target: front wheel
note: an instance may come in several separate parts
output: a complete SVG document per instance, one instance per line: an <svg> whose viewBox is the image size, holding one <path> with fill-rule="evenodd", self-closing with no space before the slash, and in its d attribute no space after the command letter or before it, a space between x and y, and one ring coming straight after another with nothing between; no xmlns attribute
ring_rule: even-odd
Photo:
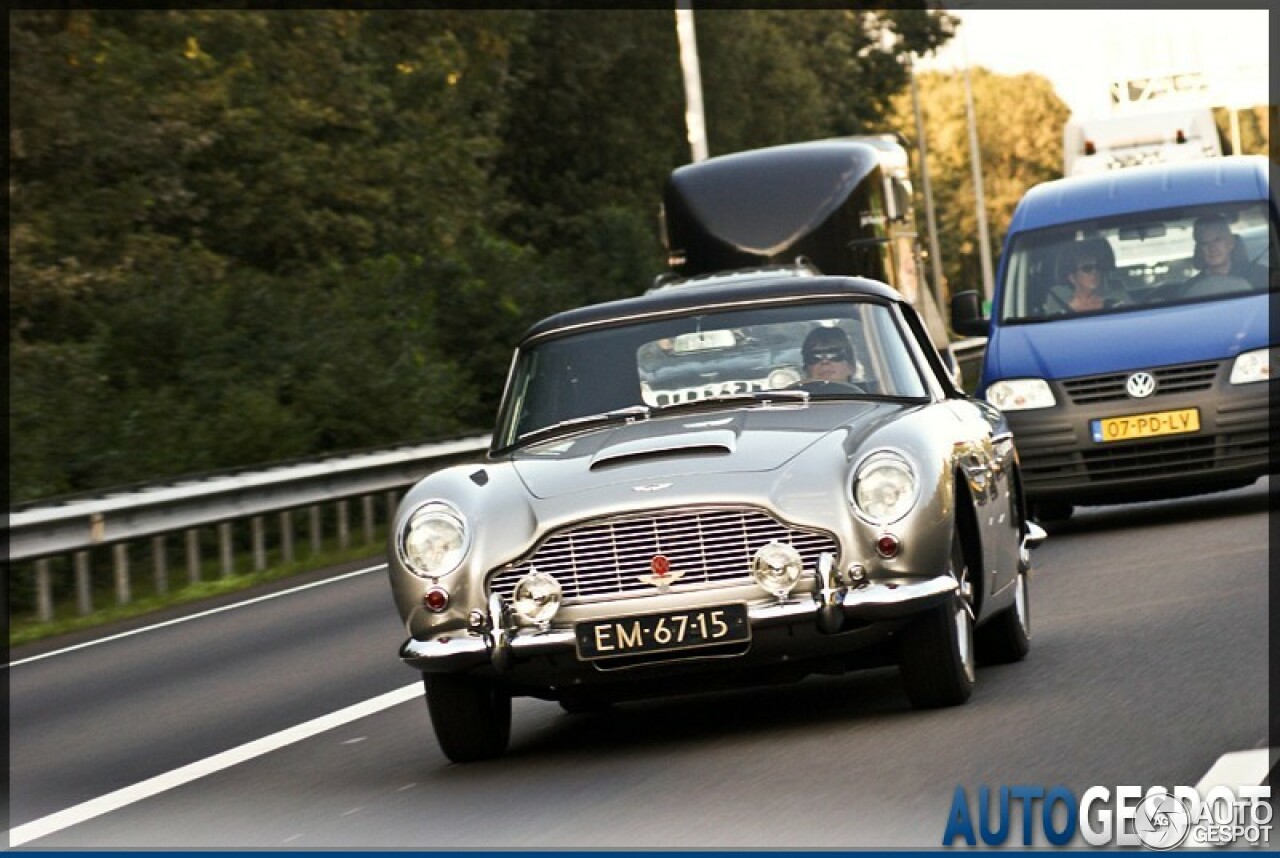
<svg viewBox="0 0 1280 858"><path fill-rule="evenodd" d="M509 743L512 707L510 695L495 682L482 678L444 674L423 674L427 706L434 731L442 751L452 762L463 763L496 758L504 753Z"/></svg>
<svg viewBox="0 0 1280 858"><path fill-rule="evenodd" d="M977 655L982 664L1007 664L1022 660L1029 652L1031 636L1028 583L1027 572L1019 572L1015 585L1016 589L1014 605L1002 611L976 632Z"/></svg>
<svg viewBox="0 0 1280 858"><path fill-rule="evenodd" d="M904 630L899 649L899 661L905 689L909 700L917 708L937 708L962 704L970 698L975 681L973 592L968 568L959 534L953 535L951 554L951 573L959 586L950 601L920 617Z"/></svg>

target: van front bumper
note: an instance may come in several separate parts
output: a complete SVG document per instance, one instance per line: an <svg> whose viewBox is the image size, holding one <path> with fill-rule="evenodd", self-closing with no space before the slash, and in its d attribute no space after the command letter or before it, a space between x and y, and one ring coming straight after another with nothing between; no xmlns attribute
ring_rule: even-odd
<svg viewBox="0 0 1280 858"><path fill-rule="evenodd" d="M1271 426L1278 415L1276 382L1229 385L1230 361L1218 365L1209 388L1188 393L1160 393L1141 400L1124 395L1092 402L1087 383L1097 379L1072 379L1050 382L1058 404L1054 408L1005 412L1018 448L1025 493L1029 502L1061 502L1079 504L1105 504L1183 496L1248 485L1264 474L1275 472L1276 448ZM1198 431L1118 441L1094 440L1094 420L1196 409L1199 421Z"/></svg>

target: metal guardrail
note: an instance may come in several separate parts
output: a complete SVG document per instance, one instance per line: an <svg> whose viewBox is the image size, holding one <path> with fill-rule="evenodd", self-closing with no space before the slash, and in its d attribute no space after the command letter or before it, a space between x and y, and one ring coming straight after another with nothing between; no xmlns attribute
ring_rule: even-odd
<svg viewBox="0 0 1280 858"><path fill-rule="evenodd" d="M346 548L349 540L348 504L353 498L362 501L366 542L373 540L373 499L381 494L386 500L385 520L390 521L401 493L428 473L450 464L477 460L489 445L489 435L296 464L182 483L162 485L11 512L8 519L9 563L35 562L37 613L43 621L53 617L49 560L67 555L74 557L78 610L83 615L93 611L89 551L102 546L112 546L117 604L131 601L129 544L150 538L157 591L167 591L168 573L164 539L170 534L185 533L188 574L192 581L200 580L200 528L217 526L223 574L232 574L233 524L248 521L255 570L266 568L264 515L280 514L280 552L283 562L293 562L292 511L308 510L313 551L320 550L321 505L335 504L339 547Z"/></svg>
<svg viewBox="0 0 1280 858"><path fill-rule="evenodd" d="M431 471L450 464L479 459L490 443L489 435L299 463L162 485L142 486L97 497L66 500L10 512L8 520L9 564L34 562L36 613L43 622L53 618L51 560L71 555L74 569L77 609L82 616L94 610L90 551L106 546L111 547L117 604L128 604L132 599L129 545L150 538L155 592L167 592L169 579L165 537L184 534L188 578L195 583L201 578L200 530L217 527L222 574L229 577L233 570L233 524L248 522L254 569L266 568L265 515L278 514L279 555L283 563L294 562L292 512L307 510L312 551L318 554L322 540L320 506L333 504L339 549L348 547L350 536L348 502L360 499L365 540L372 543L374 527L373 499L381 494L385 499L384 521L390 522L401 493ZM960 369L967 390L973 390L987 338L974 338L951 343L946 348Z"/></svg>

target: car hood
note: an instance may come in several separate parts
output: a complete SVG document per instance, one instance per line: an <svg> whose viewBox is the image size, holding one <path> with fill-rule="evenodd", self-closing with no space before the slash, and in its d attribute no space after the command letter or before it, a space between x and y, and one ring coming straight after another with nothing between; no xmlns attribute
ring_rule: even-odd
<svg viewBox="0 0 1280 858"><path fill-rule="evenodd" d="M511 454L511 463L529 492L537 498L548 499L621 484L686 483L703 480L718 474L774 471L832 432L842 431L866 434L905 408L897 403L840 401L796 406L778 406L729 412L715 411L643 420L540 443Z"/></svg>
<svg viewBox="0 0 1280 858"><path fill-rule="evenodd" d="M1268 341L1268 296L1261 295L1134 311L1104 316L1004 326L989 347L987 379L1025 377L1056 379L1133 370L1170 364L1229 359L1248 349L1265 347Z"/></svg>

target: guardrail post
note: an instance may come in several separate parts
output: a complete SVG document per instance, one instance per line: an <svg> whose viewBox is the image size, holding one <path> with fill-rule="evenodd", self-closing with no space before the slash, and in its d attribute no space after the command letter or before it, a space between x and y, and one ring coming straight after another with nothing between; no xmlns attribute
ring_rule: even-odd
<svg viewBox="0 0 1280 858"><path fill-rule="evenodd" d="M285 510L279 513L280 530L281 560L283 564L289 564L294 561L293 524L291 511Z"/></svg>
<svg viewBox="0 0 1280 858"><path fill-rule="evenodd" d="M151 541L153 564L155 592L159 595L167 594L169 588L166 547L166 541L163 535L152 537Z"/></svg>
<svg viewBox="0 0 1280 858"><path fill-rule="evenodd" d="M231 528L231 522L221 522L218 527L221 562L221 573L223 578L231 577L234 570L234 560L232 551Z"/></svg>
<svg viewBox="0 0 1280 858"><path fill-rule="evenodd" d="M374 522L373 499L372 495L364 495L361 499L363 523L364 540L365 544L371 544L374 540Z"/></svg>
<svg viewBox="0 0 1280 858"><path fill-rule="evenodd" d="M116 601L118 605L128 605L131 601L131 586L127 543L122 542L114 545L113 550Z"/></svg>
<svg viewBox="0 0 1280 858"><path fill-rule="evenodd" d="M199 534L197 529L192 528L185 531L187 568L189 581L193 585L201 581L201 564L199 538Z"/></svg>
<svg viewBox="0 0 1280 858"><path fill-rule="evenodd" d="M320 508L314 505L309 508L310 540L311 553L314 555L320 553L322 545L322 540Z"/></svg>
<svg viewBox="0 0 1280 858"><path fill-rule="evenodd" d="M89 551L79 551L74 554L75 577L77 597L77 607L80 616L88 616L93 612L91 580L90 579Z"/></svg>
<svg viewBox="0 0 1280 858"><path fill-rule="evenodd" d="M345 550L349 544L348 501L344 499L338 501L336 505L338 546L340 550Z"/></svg>
<svg viewBox="0 0 1280 858"><path fill-rule="evenodd" d="M266 557L265 553L263 520L261 516L254 516L251 520L252 547L254 567L254 571L263 571L266 567Z"/></svg>
<svg viewBox="0 0 1280 858"><path fill-rule="evenodd" d="M42 558L35 563L36 578L37 613L40 622L47 623L52 621L54 617L52 598L52 589L50 567L50 559Z"/></svg>
<svg viewBox="0 0 1280 858"><path fill-rule="evenodd" d="M394 524L396 512L398 507L399 499L398 493L394 490L389 490L385 493L386 513L386 517L388 525L388 531L389 533Z"/></svg>

